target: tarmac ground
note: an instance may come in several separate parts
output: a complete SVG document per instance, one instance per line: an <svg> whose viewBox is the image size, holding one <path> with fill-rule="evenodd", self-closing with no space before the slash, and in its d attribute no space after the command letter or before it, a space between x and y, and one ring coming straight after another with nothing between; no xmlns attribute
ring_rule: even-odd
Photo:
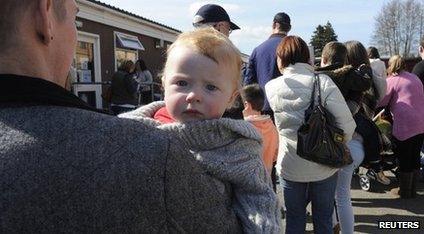
<svg viewBox="0 0 424 234"><path fill-rule="evenodd" d="M418 197L411 199L399 199L389 191L399 186L396 177L390 172L384 172L391 180L391 185L383 185L375 181L371 181L371 191L366 191L362 190L359 184L359 176L353 175L351 187L352 202L355 218L355 225L354 232L359 233L424 233L424 182L420 181L417 185ZM393 221L397 222L402 221L419 221L420 225L419 229L379 229L379 221ZM307 221L306 232L304 233L313 233L312 217L308 215ZM285 219L282 219L282 233L284 233ZM310 206L307 207L310 215ZM364 173L363 169L361 169L361 173Z"/></svg>

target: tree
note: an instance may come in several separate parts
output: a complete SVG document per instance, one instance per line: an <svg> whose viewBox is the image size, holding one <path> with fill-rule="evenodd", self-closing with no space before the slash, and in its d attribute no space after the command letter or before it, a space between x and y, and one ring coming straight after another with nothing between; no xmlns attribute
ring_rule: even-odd
<svg viewBox="0 0 424 234"><path fill-rule="evenodd" d="M314 52L316 57L320 57L322 52L323 47L329 42L333 41L337 41L337 36L330 22L327 22L327 24L323 26L322 25L318 25L311 39L310 43L314 48Z"/></svg>
<svg viewBox="0 0 424 234"><path fill-rule="evenodd" d="M423 35L424 0L392 0L386 3L375 18L375 26L372 38L372 44L376 46L381 54L390 56L398 54L404 57L412 57L415 51L416 50L411 51L412 45L416 45Z"/></svg>

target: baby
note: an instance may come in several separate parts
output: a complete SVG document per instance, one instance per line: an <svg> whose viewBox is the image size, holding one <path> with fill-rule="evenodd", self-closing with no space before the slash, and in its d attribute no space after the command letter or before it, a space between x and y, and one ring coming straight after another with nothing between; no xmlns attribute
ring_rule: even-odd
<svg viewBox="0 0 424 234"><path fill-rule="evenodd" d="M164 102L155 102L119 116L123 118L141 119L151 118L156 120L150 122L159 128L180 139L182 144L189 149L193 156L208 173L217 179L218 189L232 194L232 202L231 207L240 221L244 232L249 233L279 233L280 220L276 196L272 188L270 178L265 169L261 157L261 137L251 124L245 121L221 118L226 108L230 107L237 96L240 85L241 58L238 50L227 37L212 28L204 28L181 34L168 50L163 77L163 82L165 94Z"/></svg>

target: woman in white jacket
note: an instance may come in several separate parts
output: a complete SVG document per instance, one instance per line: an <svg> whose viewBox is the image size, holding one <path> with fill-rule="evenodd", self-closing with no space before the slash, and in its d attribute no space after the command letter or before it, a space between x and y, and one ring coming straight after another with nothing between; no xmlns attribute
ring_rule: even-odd
<svg viewBox="0 0 424 234"><path fill-rule="evenodd" d="M267 97L271 107L275 114L275 122L279 132L279 153L276 168L283 182L285 204L287 209L286 228L286 233L304 233L306 222L306 207L308 203L312 203L313 224L315 233L332 233L332 217L336 184L337 180L336 169L305 160L296 154L297 140L297 132L304 119L304 113L310 103L314 77L314 68L308 63L310 59L308 47L300 37L294 36L286 36L277 48L277 61L279 69L283 75L267 83L265 87ZM350 140L356 126L346 103L340 91L330 78L323 74L319 74L320 80L321 97L323 104L334 116L338 127L344 130L346 142Z"/></svg>

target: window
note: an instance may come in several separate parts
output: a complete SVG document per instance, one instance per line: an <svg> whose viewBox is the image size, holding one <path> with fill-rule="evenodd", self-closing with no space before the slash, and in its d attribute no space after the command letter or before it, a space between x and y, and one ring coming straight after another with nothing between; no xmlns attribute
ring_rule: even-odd
<svg viewBox="0 0 424 234"><path fill-rule="evenodd" d="M115 66L116 64L115 70L120 67L123 62L127 60L130 60L134 62L138 59L138 51L141 50L145 50L145 49L139 40L138 37L121 33L117 32L115 32Z"/></svg>
<svg viewBox="0 0 424 234"><path fill-rule="evenodd" d="M116 33L117 45L119 45L119 47L124 48L138 50L145 50L143 46L137 37L120 33Z"/></svg>
<svg viewBox="0 0 424 234"><path fill-rule="evenodd" d="M116 65L118 69L124 61L130 60L134 62L135 63L138 58L138 52L133 50L128 50L117 48L115 51Z"/></svg>

